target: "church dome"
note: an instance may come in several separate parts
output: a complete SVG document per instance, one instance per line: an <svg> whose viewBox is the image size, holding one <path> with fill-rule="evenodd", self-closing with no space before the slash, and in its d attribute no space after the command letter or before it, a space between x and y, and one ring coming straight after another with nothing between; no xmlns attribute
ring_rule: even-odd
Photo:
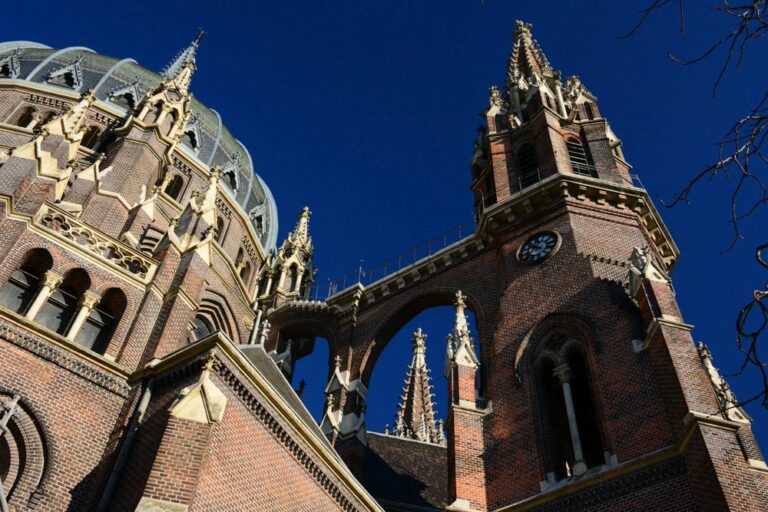
<svg viewBox="0 0 768 512"><path fill-rule="evenodd" d="M78 93L93 90L98 100L117 112L127 112L149 91L154 90L163 80L162 74L149 70L130 58L120 59L100 54L89 48L79 46L57 49L29 41L0 42L0 79L18 80ZM191 105L192 116L185 129L185 135L177 147L188 158L206 168L220 166L228 179L221 179L222 186L242 208L251 220L265 249L269 250L275 247L278 228L278 219L274 197L263 179L255 172L250 154L245 146L233 136L223 123L219 114L193 97Z"/></svg>

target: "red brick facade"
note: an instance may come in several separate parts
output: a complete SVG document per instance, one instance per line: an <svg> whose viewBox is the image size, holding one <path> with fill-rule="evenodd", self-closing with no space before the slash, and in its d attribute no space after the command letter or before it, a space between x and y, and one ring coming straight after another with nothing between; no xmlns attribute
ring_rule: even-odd
<svg viewBox="0 0 768 512"><path fill-rule="evenodd" d="M698 351L678 308L669 276L679 254L646 191L634 183L619 143L591 95L576 77L562 81L531 37L530 27L519 23L504 90L492 89L486 125L475 144L471 176L479 225L471 236L367 286L355 285L319 302L303 300L314 279L308 209L274 255L270 255L270 195L264 184L245 171L233 138L191 99L188 89L198 39L129 106L118 65L98 70L86 58L33 48L1 55L13 76L0 78L0 371L0 392L7 428L0 438L0 477L10 510L181 511L455 510L488 511L539 510L765 510L768 506L768 469L750 427L701 347ZM459 314L446 366L450 399L447 446L365 433L365 400L373 369L387 344L406 323L426 308L455 304ZM330 340L328 401L321 426L316 425L289 383L294 361L311 351L315 335ZM476 318L477 341L461 328L464 303ZM64 72L75 85L64 87L54 80ZM112 93L98 89L113 79Z"/></svg>

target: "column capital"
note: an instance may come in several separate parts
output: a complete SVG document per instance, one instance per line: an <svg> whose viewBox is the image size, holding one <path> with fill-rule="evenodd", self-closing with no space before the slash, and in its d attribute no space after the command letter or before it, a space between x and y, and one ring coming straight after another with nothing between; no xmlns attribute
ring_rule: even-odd
<svg viewBox="0 0 768 512"><path fill-rule="evenodd" d="M90 311L94 309L101 299L101 296L91 291L86 290L80 298L78 302L79 306L83 307Z"/></svg>
<svg viewBox="0 0 768 512"><path fill-rule="evenodd" d="M554 368L553 373L560 380L561 384L569 383L571 381L572 375L571 369L567 363L561 365Z"/></svg>
<svg viewBox="0 0 768 512"><path fill-rule="evenodd" d="M56 290L63 280L62 276L54 272L49 270L43 276L40 282L41 286L50 288L52 290Z"/></svg>

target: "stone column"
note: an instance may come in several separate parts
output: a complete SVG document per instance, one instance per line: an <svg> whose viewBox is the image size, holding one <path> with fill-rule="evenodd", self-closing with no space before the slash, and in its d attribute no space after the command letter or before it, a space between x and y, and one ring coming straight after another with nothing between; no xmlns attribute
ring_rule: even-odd
<svg viewBox="0 0 768 512"><path fill-rule="evenodd" d="M78 303L79 309L75 318L70 327L66 337L69 341L74 341L82 326L88 317L90 313L101 300L101 296L89 291L85 291Z"/></svg>
<svg viewBox="0 0 768 512"><path fill-rule="evenodd" d="M571 370L567 364L563 364L554 369L554 373L560 380L562 387L567 414L569 427L575 460L572 469L573 475L578 476L586 472L587 467L583 459L583 452L579 434L576 416L570 384L572 376Z"/></svg>
<svg viewBox="0 0 768 512"><path fill-rule="evenodd" d="M562 117L567 117L563 98L562 93L562 86L558 78L555 86L557 98L559 112Z"/></svg>
<svg viewBox="0 0 768 512"><path fill-rule="evenodd" d="M39 311L51 295L58 287L61 284L63 277L51 271L47 271L44 275L40 282L40 287L36 296L26 314L25 317L30 320L34 320Z"/></svg>
<svg viewBox="0 0 768 512"><path fill-rule="evenodd" d="M517 84L515 84L512 89L513 102L515 108L515 112L519 119L521 124L524 123L523 113L521 107L519 96L519 88Z"/></svg>

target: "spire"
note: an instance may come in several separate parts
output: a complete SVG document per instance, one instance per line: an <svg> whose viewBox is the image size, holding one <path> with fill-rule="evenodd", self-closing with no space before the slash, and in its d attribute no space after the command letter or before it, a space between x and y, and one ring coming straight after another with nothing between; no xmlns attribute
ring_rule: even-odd
<svg viewBox="0 0 768 512"><path fill-rule="evenodd" d="M305 206L302 210L297 221L297 223L293 231L293 234L296 240L306 241L309 240L308 227L309 229L309 219L311 215L309 208Z"/></svg>
<svg viewBox="0 0 768 512"><path fill-rule="evenodd" d="M445 374L448 379L451 368L455 365L459 365L472 366L476 368L479 366L479 361L475 353L475 348L474 339L470 336L469 329L465 312L466 306L466 296L462 291L457 291L455 295L456 299L454 304L456 309L456 313L453 331L447 337L447 344Z"/></svg>
<svg viewBox="0 0 768 512"><path fill-rule="evenodd" d="M413 352L412 359L407 372L402 396L396 415L395 427L392 434L399 437L413 439L436 444L444 444L444 435L442 431L442 423L436 420L431 381L425 358L426 347L425 343L427 336L420 327L413 333L412 344Z"/></svg>
<svg viewBox="0 0 768 512"><path fill-rule="evenodd" d="M183 91L187 90L191 81L191 77L196 69L196 52L199 45L206 33L202 29L198 29L197 33L191 43L183 50L162 70L161 75L167 81L174 84L177 88Z"/></svg>
<svg viewBox="0 0 768 512"><path fill-rule="evenodd" d="M295 248L301 248L310 254L312 251L312 241L309 235L309 220L312 213L306 205L301 211L294 229L288 236L283 245L289 244Z"/></svg>
<svg viewBox="0 0 768 512"><path fill-rule="evenodd" d="M553 76L553 70L547 58L538 43L531 34L532 24L516 20L516 29L513 35L513 47L508 60L507 77L508 88L511 89L511 84L517 84L521 78L530 82L534 74L538 79Z"/></svg>

